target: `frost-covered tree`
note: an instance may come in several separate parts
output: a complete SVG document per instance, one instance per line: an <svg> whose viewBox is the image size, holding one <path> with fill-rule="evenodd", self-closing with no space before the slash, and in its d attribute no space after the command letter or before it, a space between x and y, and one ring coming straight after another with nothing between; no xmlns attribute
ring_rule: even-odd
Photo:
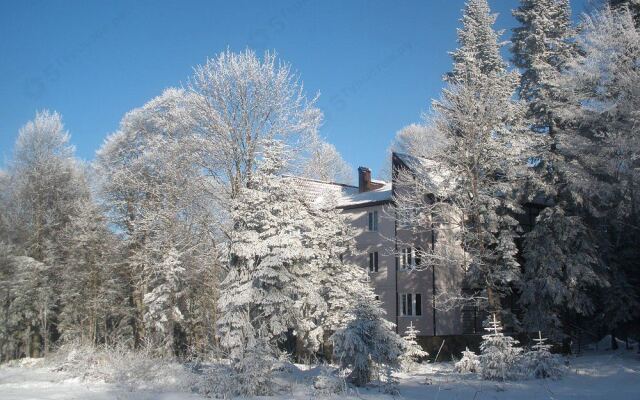
<svg viewBox="0 0 640 400"><path fill-rule="evenodd" d="M27 325L21 332L30 332L23 336L24 346L29 349L23 354L36 355L49 350L51 338L57 336L55 321L58 317L60 292L63 276L62 272L68 252L63 242L63 231L80 209L81 204L88 198L89 191L83 172L74 157L74 149L69 144L69 133L65 130L60 114L46 111L36 113L35 118L20 129L8 170L7 185L9 190L4 194L7 207L2 214L10 232L7 238L15 247L14 254L22 257L15 260L19 274L15 277L26 285L25 289L38 294L31 311L15 311ZM23 307L23 294L19 294L13 306ZM37 279L32 282L25 281L20 277L37 275ZM31 287L36 281L39 287Z"/></svg>
<svg viewBox="0 0 640 400"><path fill-rule="evenodd" d="M424 124L411 124L403 128L397 132L390 148L391 151L407 154L416 157L420 157L430 159L437 156L446 144L446 138L440 131L429 125L428 121Z"/></svg>
<svg viewBox="0 0 640 400"><path fill-rule="evenodd" d="M151 342L163 349L168 355L175 352L175 345L174 334L177 326L184 318L178 305L184 294L185 269L182 265L178 252L174 249L170 249L159 264L151 265L145 273L148 278L151 291L145 294L143 299L146 309L144 316L144 321L149 331Z"/></svg>
<svg viewBox="0 0 640 400"><path fill-rule="evenodd" d="M500 53L501 44L498 40L503 32L492 29L497 17L492 13L486 0L469 0L465 4L461 21L462 25L457 31L458 48L451 53L454 63L453 70L445 76L445 80L457 84L464 82L478 82L482 77L497 73L503 75L506 69L506 64Z"/></svg>
<svg viewBox="0 0 640 400"><path fill-rule="evenodd" d="M562 166L568 177L566 190L600 245L600 254L608 270L607 279L616 289L606 287L601 291L599 304L604 305L602 323L612 329L639 315L638 291L630 288L637 287L640 280L635 263L639 255L635 244L640 236L640 215L638 211L638 165L640 146L637 134L640 74L638 63L640 56L640 34L629 11L625 8L615 10L605 7L584 19L577 42L581 49L581 54L571 62L563 80L563 88L570 100L562 116L571 123L559 138L558 150L568 162Z"/></svg>
<svg viewBox="0 0 640 400"><path fill-rule="evenodd" d="M504 381L516 378L520 372L519 363L522 349L517 346L518 342L510 336L505 336L502 332L502 328L494 313L486 330L490 333L483 335L481 346L480 363L482 379Z"/></svg>
<svg viewBox="0 0 640 400"><path fill-rule="evenodd" d="M353 305L353 300L364 293L369 293L370 289L366 274L362 267L349 261L347 255L355 253L355 240L356 230L348 223L347 218L337 206L337 199L335 193L327 192L313 202L309 207L314 223L314 230L307 232L307 244L313 248L315 254L313 262L319 282L318 290L326 305L325 311L322 315L321 322L324 331L333 332L346 324L350 317L349 312Z"/></svg>
<svg viewBox="0 0 640 400"><path fill-rule="evenodd" d="M280 175L289 159L285 145L282 141L272 140L260 145L264 152L259 162L259 167L246 188L242 189L235 200L232 215L234 228L231 240L229 270L221 286L219 305L220 318L217 323L221 346L228 351L232 359L237 359L245 348L254 344L256 340L265 340L274 345L283 340L290 329L301 330L296 334L301 335L313 328L305 315L305 310L322 306L313 281L315 271L310 267L314 255L313 250L306 245L305 232L313 230L313 220L302 197L288 180L283 179Z"/></svg>
<svg viewBox="0 0 640 400"><path fill-rule="evenodd" d="M57 301L57 291L51 276L52 267L28 256L13 256L9 264L12 269L10 301L8 312L8 330L13 336L12 351L14 356L38 357L51 345L49 333L54 320Z"/></svg>
<svg viewBox="0 0 640 400"><path fill-rule="evenodd" d="M415 328L411 322L403 336L406 348L405 351L401 357L400 365L406 371L411 371L416 365L419 360L426 358L429 354L425 351L423 349L421 345L417 343L416 339L420 331Z"/></svg>
<svg viewBox="0 0 640 400"><path fill-rule="evenodd" d="M564 371L561 356L551 353L551 346L545 343L547 339L542 337L540 330L538 333L538 337L534 339L535 345L533 346L531 351L526 352L523 356L527 371L530 375L538 379L547 379L545 378L558 379L563 375Z"/></svg>
<svg viewBox="0 0 640 400"><path fill-rule="evenodd" d="M610 4L611 8L615 10L619 10L628 9L630 13L634 20L636 27L640 25L640 0L608 0L609 5Z"/></svg>
<svg viewBox="0 0 640 400"><path fill-rule="evenodd" d="M277 353L268 340L262 338L242 349L234 363L231 373L228 380L228 393L239 396L266 396L273 395L277 390L277 384L273 378L273 369L277 362L277 358L273 355Z"/></svg>
<svg viewBox="0 0 640 400"><path fill-rule="evenodd" d="M58 324L58 329L63 340L79 340L84 343L93 344L103 343L108 344L123 343L130 339L126 321L130 314L127 292L127 283L123 278L121 267L121 258L117 255L118 245L116 237L109 229L101 209L90 200L86 200L82 205L78 214L72 217L70 222L64 230L62 242L68 255L62 268L62 277L60 297L61 309Z"/></svg>
<svg viewBox="0 0 640 400"><path fill-rule="evenodd" d="M567 101L560 86L561 73L566 69L567 65L576 54L576 47L572 40L573 28L571 24L570 5L568 0L521 0L518 8L512 12L520 26L513 29L512 45L513 60L515 65L522 70L518 91L520 98L526 101L532 129L537 132L553 136L558 117L553 110Z"/></svg>
<svg viewBox="0 0 640 400"><path fill-rule="evenodd" d="M422 186L432 192L418 193L414 197L422 204L409 206L423 215L418 220L428 224L422 227L430 229L433 221L441 221L441 226L449 232L457 232L451 243L464 251L464 257L458 257L459 252L450 249L438 254L426 252L421 259L441 263L448 257L455 259L462 258L469 288L485 293L491 310L501 310L500 297L510 293L512 285L519 281L520 273L515 243L517 222L513 215L521 211L516 197L519 179L523 176L526 156L522 155L526 144L523 136L522 105L512 99L518 83L518 73L508 71L500 53L499 32L494 31L495 15L491 14L486 0L473 0L466 3L461 27L458 31L458 49L453 52L454 69L446 78L448 84L440 100L434 102L433 127L443 136L445 144L432 160L438 163L437 168L424 163L417 163L437 174L427 178L431 183Z"/></svg>
<svg viewBox="0 0 640 400"><path fill-rule="evenodd" d="M139 347L150 334L156 343L165 343L167 351L194 345L202 350L213 344L213 336L204 329L205 320L213 325L217 284L221 271L218 247L224 239L222 226L226 223L224 213L220 212L217 184L203 174L193 147L195 142L188 95L183 90L169 89L143 106L128 113L123 119L119 130L107 139L97 155L96 169L101 179L100 193L112 223L122 231L125 244L125 263L134 311L132 320L135 343ZM182 335L175 336L172 329L157 329L156 323L145 323L145 316L157 302L153 299L170 297L182 317L174 310L174 329ZM181 282L189 281L189 285L166 283L174 278L175 264L165 262L170 251L180 262L183 269ZM167 344L178 337L186 337L186 343ZM156 318L148 316L147 322Z"/></svg>
<svg viewBox="0 0 640 400"><path fill-rule="evenodd" d="M351 369L350 378L356 386L362 386L371 381L383 366L398 367L400 359L406 348L405 342L394 330L394 325L385 319L384 312L379 301L374 299L373 292L370 293L355 300L355 304L351 312L353 316L346 326L336 331L331 338L334 345L334 357L342 367Z"/></svg>
<svg viewBox="0 0 640 400"><path fill-rule="evenodd" d="M334 145L326 142L319 138L313 140L310 146L310 153L303 166L302 175L309 178L321 180L326 182L349 183L353 182L353 169L342 157Z"/></svg>
<svg viewBox="0 0 640 400"><path fill-rule="evenodd" d="M472 351L471 352L467 347L466 350L462 352L462 358L456 362L454 366L454 370L455 372L464 374L469 373L478 373L480 370L480 359L478 355Z"/></svg>
<svg viewBox="0 0 640 400"><path fill-rule="evenodd" d="M69 221L70 217L77 213L79 202L88 195L88 189L74 157L74 149L69 143L70 136L64 127L61 116L57 113L46 111L36 113L35 119L21 127L16 143L9 170L11 190L9 204L16 208L11 211L12 227L17 230L15 240L28 255L40 261L45 261L48 246L53 252L58 250L57 242L60 237L59 233Z"/></svg>
<svg viewBox="0 0 640 400"><path fill-rule="evenodd" d="M188 84L192 113L195 123L194 130L199 140L195 143L199 164L217 181L228 196L235 197L250 180L256 166L255 162L262 150L260 146L267 141L274 139L284 141L293 148L304 148L315 137L323 115L315 106L316 98L307 99L298 76L292 72L290 65L277 59L276 54L267 52L261 59L250 49L237 54L228 50L198 66Z"/></svg>
<svg viewBox="0 0 640 400"><path fill-rule="evenodd" d="M563 323L568 315L590 315L595 309L593 290L598 287L607 284L602 275L603 271L597 241L579 216L567 216L560 206L544 209L537 219L535 228L525 235L523 255L525 260L520 300L524 310L523 326L529 331L544 330L552 333L553 339L562 339Z"/></svg>

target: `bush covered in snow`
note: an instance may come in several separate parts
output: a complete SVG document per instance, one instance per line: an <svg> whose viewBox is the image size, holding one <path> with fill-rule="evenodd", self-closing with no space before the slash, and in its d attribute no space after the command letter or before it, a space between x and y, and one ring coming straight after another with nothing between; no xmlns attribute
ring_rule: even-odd
<svg viewBox="0 0 640 400"><path fill-rule="evenodd" d="M504 381L507 380L516 379L520 374L519 362L522 349L515 346L519 343L514 339L501 333L502 329L494 314L488 328L484 328L491 333L483 335L483 341L481 344L481 353L480 357L481 374L483 379Z"/></svg>
<svg viewBox="0 0 640 400"><path fill-rule="evenodd" d="M175 390L190 390L200 377L183 364L171 358L157 357L148 347L135 351L122 347L109 348L105 347L97 347L75 343L70 343L60 347L47 362L51 364L53 370L70 373L70 375L91 381L96 380L115 384L131 390L138 389L151 389L160 391Z"/></svg>
<svg viewBox="0 0 640 400"><path fill-rule="evenodd" d="M332 369L326 367L322 367L321 372L314 380L313 384L314 390L317 395L324 395L341 394L347 392L347 385L345 379L341 376L336 375Z"/></svg>
<svg viewBox="0 0 640 400"><path fill-rule="evenodd" d="M234 361L230 378L236 384L231 387L231 391L234 395L245 396L256 396L271 395L277 392L272 377L272 368L278 362L274 356L274 352L266 341L258 340L255 344L247 347L239 358Z"/></svg>
<svg viewBox="0 0 640 400"><path fill-rule="evenodd" d="M470 373L478 373L480 370L480 359L478 355L466 348L466 350L462 352L462 358L454 364L454 371L461 374Z"/></svg>

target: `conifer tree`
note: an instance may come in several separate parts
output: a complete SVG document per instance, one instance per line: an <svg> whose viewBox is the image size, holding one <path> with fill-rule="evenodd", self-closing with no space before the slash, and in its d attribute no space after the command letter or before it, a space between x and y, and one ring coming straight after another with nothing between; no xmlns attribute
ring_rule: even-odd
<svg viewBox="0 0 640 400"><path fill-rule="evenodd" d="M411 371L415 366L419 360L426 358L429 354L423 350L421 345L416 342L416 338L420 331L415 328L411 321L404 334L403 338L405 342L406 349L404 353L401 357L401 366L406 371Z"/></svg>
<svg viewBox="0 0 640 400"><path fill-rule="evenodd" d="M503 334L501 324L493 313L488 327L484 329L490 332L482 337L480 361L482 379L504 381L513 379L517 377L519 372L518 363L522 349L517 347L518 342L514 339Z"/></svg>
<svg viewBox="0 0 640 400"><path fill-rule="evenodd" d="M518 8L512 13L520 25L513 29L512 50L514 63L522 72L518 93L521 99L527 101L527 115L532 121L532 129L536 132L554 135L554 129L558 122L558 115L553 110L567 101L560 87L561 73L566 69L568 64L576 54L576 49L572 41L573 30L570 15L570 5L568 0L521 0Z"/></svg>
<svg viewBox="0 0 640 400"><path fill-rule="evenodd" d="M380 301L374 299L372 291L370 293L355 300L356 302L352 310L352 318L345 326L334 333L331 338L334 344L334 357L342 367L351 369L350 379L358 386L362 386L371 381L380 370L382 365L393 367L399 366L400 358L406 349L406 345L402 338L395 333L393 324L385 319L383 310Z"/></svg>
<svg viewBox="0 0 640 400"><path fill-rule="evenodd" d="M614 337L615 329L640 315L639 293L637 289L640 277L635 266L639 255L637 243L640 233L639 193L637 189L639 180L640 143L637 133L638 116L637 112L640 102L637 89L640 84L640 71L637 66L640 55L640 33L629 10L625 7L614 9L606 7L584 18L577 41L581 49L580 55L573 60L563 78L562 87L571 101L564 109L564 117L571 123L560 138L562 146L560 150L567 161L563 166L571 178L566 181L573 201L599 245L601 257L606 268L605 284L600 285L598 305L602 305L600 323L610 329Z"/></svg>
<svg viewBox="0 0 640 400"><path fill-rule="evenodd" d="M607 285L603 275L603 268L598 247L592 233L579 216L568 216L560 207L552 207L542 211L537 219L535 228L525 235L523 255L525 260L523 280L520 287L521 293L519 301L524 310L523 326L529 331L544 330L550 332L555 340L563 339L564 324L569 316L577 315L588 316L594 312L595 306L591 294L597 287Z"/></svg>
<svg viewBox="0 0 640 400"><path fill-rule="evenodd" d="M248 188L242 190L235 204L232 217L234 226L231 248L229 271L222 284L219 309L221 316L218 325L221 346L230 352L232 358L237 357L242 350L260 338L276 345L290 329L300 329L299 335L310 328L305 326L304 309L322 305L312 303L319 301L312 279L314 270L310 266L314 253L305 243L305 232L313 231L313 221L302 198L289 183L279 176L286 162L286 146L280 141L274 140L263 143L263 154L258 171L254 175Z"/></svg>
<svg viewBox="0 0 640 400"><path fill-rule="evenodd" d="M446 78L450 85L443 91L442 99L433 103L435 128L444 134L446 144L438 156L442 169L452 172L440 185L449 188L441 201L455 206L464 218L454 218L450 215L441 215L443 219L454 220L461 232L460 240L466 253L465 268L469 287L485 292L491 311L501 310L500 297L510 293L512 286L518 282L520 273L515 244L517 222L513 216L521 211L516 198L516 188L525 166L523 151L527 144L523 135L523 105L512 99L518 82L518 73L508 71L500 53L499 33L494 30L495 15L491 14L486 0L471 0L466 3L461 27L458 31L458 49L453 52L454 69Z"/></svg>
<svg viewBox="0 0 640 400"><path fill-rule="evenodd" d="M529 373L534 377L538 379L542 379L549 378L556 379L561 377L564 371L563 370L560 356L551 353L551 346L545 343L547 339L542 337L540 330L538 333L538 337L534 339L535 344L529 352L525 353L524 357L526 362Z"/></svg>

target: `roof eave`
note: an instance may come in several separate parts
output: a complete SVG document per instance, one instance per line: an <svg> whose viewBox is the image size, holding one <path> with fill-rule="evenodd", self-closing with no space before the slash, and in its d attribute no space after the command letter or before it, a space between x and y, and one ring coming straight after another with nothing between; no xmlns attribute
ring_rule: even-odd
<svg viewBox="0 0 640 400"><path fill-rule="evenodd" d="M366 202L359 203L353 204L339 205L335 208L337 208L345 210L361 208L370 207L380 205L393 203L393 199L383 199L385 200L381 200Z"/></svg>

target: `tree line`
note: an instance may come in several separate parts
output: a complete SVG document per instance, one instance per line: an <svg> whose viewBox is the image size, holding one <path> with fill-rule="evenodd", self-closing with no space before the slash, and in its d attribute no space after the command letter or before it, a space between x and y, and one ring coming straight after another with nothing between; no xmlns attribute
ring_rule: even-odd
<svg viewBox="0 0 640 400"><path fill-rule="evenodd" d="M124 116L117 131L107 138L91 164L77 160L59 113L41 111L20 130L8 168L0 173L0 358L5 359L45 354L59 343L78 341L99 345L149 346L162 355L202 355L220 351L241 369L264 363L285 340L294 336L299 354L314 357L331 332L345 363L390 363L402 354L405 345L385 321L361 267L349 263L343 256L352 250L354 234L328 193L320 199L308 199L285 174L340 181L349 178L349 169L334 147L319 137L322 114L289 66L268 52L261 58L248 49L242 53L225 52L199 66L183 88L172 88ZM419 257L432 268L463 268L466 292L442 302L478 302L520 330L539 331L560 338L577 328L592 329L595 321L608 330L618 329L638 317L638 189L637 103L639 39L637 21L639 7L632 1L607 3L574 27L568 0L522 0L514 15L520 24L514 31L511 49L514 69L502 58L500 34L493 29L495 19L486 0L469 0L465 6L451 72L444 77L445 87L423 124L400 134L396 146L418 159L437 159L438 163L417 163L408 181L412 190L395 200L399 208L408 208L413 229L435 229L439 244ZM353 343L362 326L364 320L385 346L364 357L354 353ZM531 231L523 232L518 222L525 204L544 204ZM512 314L504 299L516 295L523 315ZM357 379L368 380L370 373L354 367Z"/></svg>
<svg viewBox="0 0 640 400"><path fill-rule="evenodd" d="M434 229L439 239L434 251L422 251L421 258L434 268L463 269L464 293L443 294L439 300L440 307L477 306L499 315L501 320L518 332L543 332L557 340L568 341L585 334L597 338L605 332L637 335L639 272L638 160L639 146L637 124L640 43L637 24L640 7L634 0L603 3L576 25L572 24L569 0L522 0L513 14L519 25L514 29L509 48L514 68L509 68L501 50L500 33L492 27L496 19L485 0L468 0L458 33L458 48L452 52L453 68L445 77L446 86L421 125L412 125L399 132L393 147L417 158L434 160L438 163L414 162L412 173L400 174L399 181L413 189L396 197L400 215L412 215L407 223L416 231Z"/></svg>

